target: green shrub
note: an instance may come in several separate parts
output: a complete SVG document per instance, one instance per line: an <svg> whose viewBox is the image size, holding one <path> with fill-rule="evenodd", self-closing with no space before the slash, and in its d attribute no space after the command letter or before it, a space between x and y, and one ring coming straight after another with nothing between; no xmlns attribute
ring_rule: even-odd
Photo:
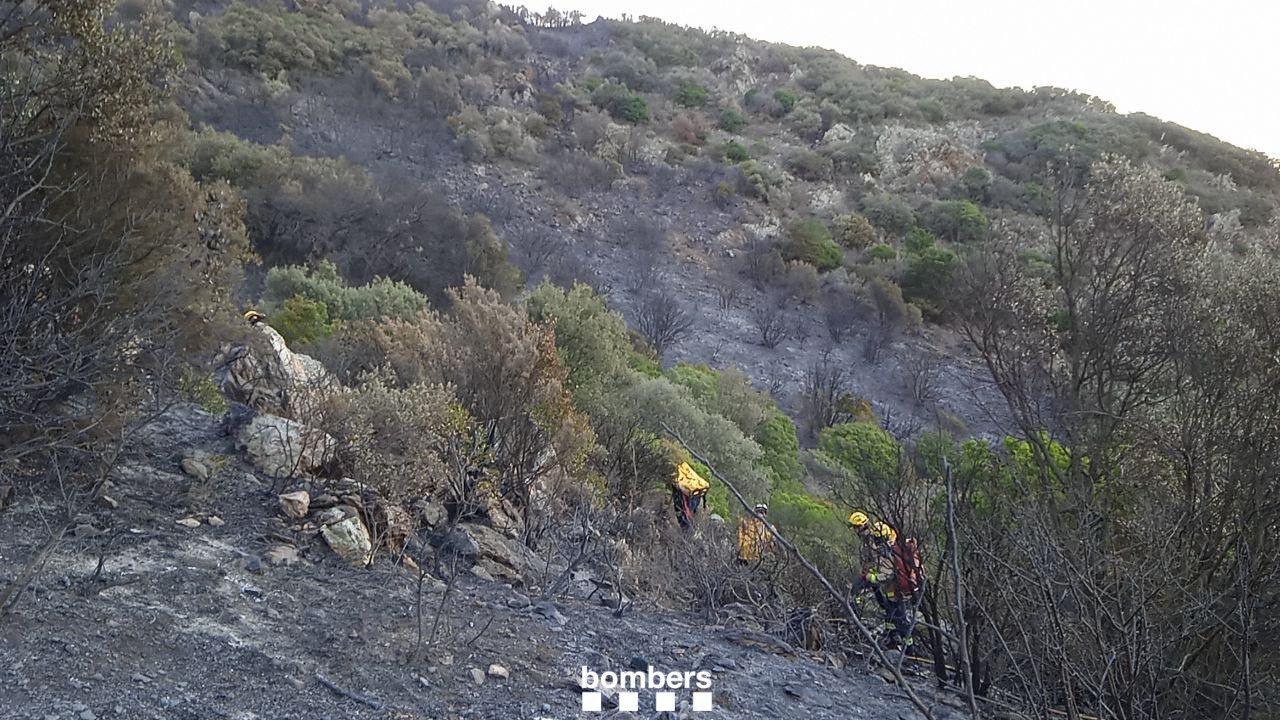
<svg viewBox="0 0 1280 720"><path fill-rule="evenodd" d="M569 371L566 383L578 405L589 412L596 410L608 392L623 382L633 352L625 320L616 312L608 308L603 298L587 285L579 283L567 292L549 281L545 281L530 293L526 303L530 319L540 323L549 322L554 324L557 350Z"/></svg>
<svg viewBox="0 0 1280 720"><path fill-rule="evenodd" d="M884 243L879 243L869 248L868 253L869 257L875 260L885 262L895 259L897 256L897 251L891 246Z"/></svg>
<svg viewBox="0 0 1280 720"><path fill-rule="evenodd" d="M741 113L733 109L725 109L719 114L718 125L721 129L731 133L736 133L742 129L746 124L746 119Z"/></svg>
<svg viewBox="0 0 1280 720"><path fill-rule="evenodd" d="M606 82L599 87L592 93L592 103L609 113L614 119L634 124L643 124L649 122L650 115L647 103L643 96L633 93L625 86L610 82Z"/></svg>
<svg viewBox="0 0 1280 720"><path fill-rule="evenodd" d="M211 375L185 363L179 370L178 387L181 394L211 414L220 416L226 413L230 407L226 397L221 391Z"/></svg>
<svg viewBox="0 0 1280 720"><path fill-rule="evenodd" d="M706 104L708 97L708 93L707 89L694 83L687 82L681 84L674 98L674 102L678 105L691 108L702 107Z"/></svg>
<svg viewBox="0 0 1280 720"><path fill-rule="evenodd" d="M923 214L922 223L935 235L953 242L972 242L982 239L988 227L988 219L980 208L970 200L936 202L929 206Z"/></svg>
<svg viewBox="0 0 1280 720"><path fill-rule="evenodd" d="M819 435L819 448L842 467L860 477L875 480L881 480L896 476L900 447L891 435L877 425L867 422L852 422L824 428Z"/></svg>
<svg viewBox="0 0 1280 720"><path fill-rule="evenodd" d="M268 320L270 324L285 340L290 345L306 344L332 335L335 329L329 318L328 310L323 302L295 295L287 299L278 310L270 314Z"/></svg>
<svg viewBox="0 0 1280 720"><path fill-rule="evenodd" d="M832 161L824 155L807 148L800 148L789 153L786 159L788 168L799 178L815 182L829 180L833 167Z"/></svg>
<svg viewBox="0 0 1280 720"><path fill-rule="evenodd" d="M779 88L773 95L774 99L779 103L784 114L792 111L798 101L798 96L792 91L786 88Z"/></svg>
<svg viewBox="0 0 1280 720"><path fill-rule="evenodd" d="M739 163L747 161L751 159L750 155L746 147L735 141L730 140L722 146L723 153L726 159L734 163Z"/></svg>
<svg viewBox="0 0 1280 720"><path fill-rule="evenodd" d="M282 304L295 297L318 302L325 306L326 321L340 321L388 318L412 319L429 306L426 297L404 283L387 279L378 279L361 287L350 287L342 280L334 263L324 261L314 271L297 266L276 267L267 272L265 296L269 303Z"/></svg>
<svg viewBox="0 0 1280 720"><path fill-rule="evenodd" d="M869 220L864 216L856 212L838 215L832 220L834 238L845 247L853 249L863 249L871 245L876 239L876 232Z"/></svg>
<svg viewBox="0 0 1280 720"><path fill-rule="evenodd" d="M955 257L953 252L937 246L933 246L914 256L908 267L901 287L905 298L919 306L933 318L941 317L951 282Z"/></svg>
<svg viewBox="0 0 1280 720"><path fill-rule="evenodd" d="M771 476L775 488L797 489L804 471L800 461L798 436L795 424L786 414L774 409L755 434L755 439L762 449L760 463Z"/></svg>
<svg viewBox="0 0 1280 720"><path fill-rule="evenodd" d="M914 212L906 202L897 196L886 194L879 194L866 199L863 204L862 212L874 226L891 235L900 236L916 224Z"/></svg>
<svg viewBox="0 0 1280 720"><path fill-rule="evenodd" d="M811 264L820 271L833 270L841 265L843 258L840 248L833 240L827 227L815 218L807 218L793 223L789 232L790 240L784 248L784 259L797 260Z"/></svg>
<svg viewBox="0 0 1280 720"><path fill-rule="evenodd" d="M935 245L936 237L925 228L917 226L913 228L908 232L904 241L904 245L909 252L913 254L920 254Z"/></svg>

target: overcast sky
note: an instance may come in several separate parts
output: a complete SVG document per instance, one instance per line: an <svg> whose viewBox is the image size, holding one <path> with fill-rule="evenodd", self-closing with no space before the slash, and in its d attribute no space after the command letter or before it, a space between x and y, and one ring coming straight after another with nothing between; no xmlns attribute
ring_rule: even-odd
<svg viewBox="0 0 1280 720"><path fill-rule="evenodd" d="M762 40L832 48L863 64L902 68L925 77L977 76L1000 86L1051 85L1083 91L1113 102L1121 112L1142 111L1216 136L1231 143L1280 157L1280 0L970 0L785 0L773 2L718 0L561 0L551 3L560 10L580 9L587 16L650 15L681 24L734 31Z"/></svg>

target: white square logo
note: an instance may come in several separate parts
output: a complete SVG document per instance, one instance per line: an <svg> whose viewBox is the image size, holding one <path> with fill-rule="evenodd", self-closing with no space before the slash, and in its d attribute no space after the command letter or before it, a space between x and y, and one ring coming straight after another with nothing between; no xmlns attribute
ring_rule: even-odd
<svg viewBox="0 0 1280 720"><path fill-rule="evenodd" d="M582 695L582 712L600 712L602 708L602 695L598 692L584 692Z"/></svg>
<svg viewBox="0 0 1280 720"><path fill-rule="evenodd" d="M665 711L670 712L674 712L676 708L676 696L674 692L657 692L655 695L655 710L660 712Z"/></svg>
<svg viewBox="0 0 1280 720"><path fill-rule="evenodd" d="M620 712L636 712L639 708L639 694L635 692L619 692L618 708Z"/></svg>
<svg viewBox="0 0 1280 720"><path fill-rule="evenodd" d="M692 710L696 712L709 711L713 710L712 692L692 692Z"/></svg>

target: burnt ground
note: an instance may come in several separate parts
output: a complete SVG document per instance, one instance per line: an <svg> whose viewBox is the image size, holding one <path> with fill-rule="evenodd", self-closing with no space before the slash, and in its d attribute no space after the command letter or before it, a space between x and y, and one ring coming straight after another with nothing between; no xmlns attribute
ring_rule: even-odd
<svg viewBox="0 0 1280 720"><path fill-rule="evenodd" d="M119 506L97 507L78 518L41 575L0 625L0 717L43 720L55 718L262 718L510 718L655 717L651 696L641 693L641 713L582 713L577 678L583 665L596 671L625 669L635 661L663 670L711 670L716 710L678 716L717 718L865 718L893 720L915 714L899 690L881 679L864 660L841 666L817 655L788 656L740 629L703 625L694 614L645 609L619 617L596 601L559 600L555 611L537 602L537 578L526 578L535 603L509 584L462 576L445 606L437 643L416 650L415 574L384 558L368 570L346 566L320 542L299 544L297 563L277 566L265 556L282 528L276 517L276 487L252 475L217 429L217 419L190 406L171 412L134 451L109 492ZM21 497L0 516L0 585L6 586L44 539L53 505ZM193 450L205 451L214 475L202 482L180 471L180 458ZM952 717L955 699L940 695L922 678L919 689L942 717ZM424 591L424 624L429 628L445 585L430 580ZM486 677L478 685L471 670L487 671L492 663L508 669L510 678ZM339 694L323 685L318 676L367 702ZM190 530L175 522L191 515L204 521Z"/></svg>

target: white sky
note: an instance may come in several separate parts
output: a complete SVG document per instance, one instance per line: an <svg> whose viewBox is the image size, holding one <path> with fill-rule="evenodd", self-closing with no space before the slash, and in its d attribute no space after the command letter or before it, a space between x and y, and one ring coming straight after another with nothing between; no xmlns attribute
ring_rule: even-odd
<svg viewBox="0 0 1280 720"><path fill-rule="evenodd" d="M553 0L557 10L582 10L588 22L597 16L650 15L681 24L734 31L762 40L834 49L863 64L900 68L927 77L977 76L999 86L1050 85L1083 91L1113 102L1121 112L1144 112L1218 137L1231 143L1280 157L1280 0L843 0L777 0L773 2L718 0Z"/></svg>

